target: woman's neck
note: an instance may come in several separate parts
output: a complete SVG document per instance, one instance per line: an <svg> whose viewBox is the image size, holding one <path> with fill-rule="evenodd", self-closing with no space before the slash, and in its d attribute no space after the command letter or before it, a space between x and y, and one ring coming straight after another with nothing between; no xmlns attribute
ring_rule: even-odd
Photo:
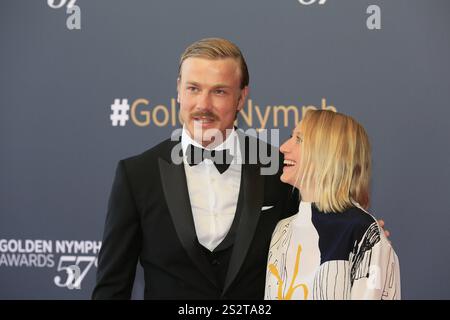
<svg viewBox="0 0 450 320"><path fill-rule="evenodd" d="M305 202L309 202L311 203L315 202L315 198L314 191L312 190L308 190L300 189L299 187L299 191L301 196L301 201Z"/></svg>

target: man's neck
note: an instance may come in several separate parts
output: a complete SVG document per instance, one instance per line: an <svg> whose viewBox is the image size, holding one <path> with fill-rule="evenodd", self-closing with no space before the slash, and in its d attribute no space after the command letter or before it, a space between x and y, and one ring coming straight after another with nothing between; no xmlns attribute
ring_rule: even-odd
<svg viewBox="0 0 450 320"><path fill-rule="evenodd" d="M211 137L211 139L206 139L204 138L208 138L203 136L203 134L198 135L194 135L185 127L183 127L183 130L188 137L194 142L200 146L207 149L214 149L220 146L225 143L230 136L235 131L234 127L232 128L226 129L225 132L221 132L219 137L216 135Z"/></svg>

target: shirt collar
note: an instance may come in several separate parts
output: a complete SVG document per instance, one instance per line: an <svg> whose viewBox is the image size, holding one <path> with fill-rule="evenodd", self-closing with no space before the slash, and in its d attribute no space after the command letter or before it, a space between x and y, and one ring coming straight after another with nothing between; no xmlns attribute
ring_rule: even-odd
<svg viewBox="0 0 450 320"><path fill-rule="evenodd" d="M231 155L236 156L236 155L240 157L240 150L239 139L236 132L234 126L231 132L225 140L219 145L214 148L210 149L209 148L205 148L198 142L191 138L190 134L185 126L183 126L181 141L182 146L183 154L186 154L186 150L190 144L197 147L206 149L219 151L221 150L228 149Z"/></svg>

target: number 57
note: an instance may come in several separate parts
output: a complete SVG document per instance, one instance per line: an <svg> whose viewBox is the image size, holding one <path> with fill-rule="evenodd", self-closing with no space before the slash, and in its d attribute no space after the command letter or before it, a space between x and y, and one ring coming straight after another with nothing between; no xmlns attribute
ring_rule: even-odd
<svg viewBox="0 0 450 320"><path fill-rule="evenodd" d="M54 283L59 287L66 287L69 289L81 289L81 283L84 278L94 263L96 264L97 258L93 256L61 256L58 265L57 272L66 271L67 277L63 283L62 278L60 275L54 277ZM83 262L87 262L87 264L82 272L79 265ZM69 263L64 266L65 263Z"/></svg>

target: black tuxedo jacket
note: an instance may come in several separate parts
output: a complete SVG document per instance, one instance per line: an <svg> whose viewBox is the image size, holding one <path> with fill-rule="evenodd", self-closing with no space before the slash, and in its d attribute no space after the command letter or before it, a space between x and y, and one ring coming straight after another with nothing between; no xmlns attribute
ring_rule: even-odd
<svg viewBox="0 0 450 320"><path fill-rule="evenodd" d="M224 283L219 284L205 255L201 252L196 235L183 164L174 164L171 160L172 148L180 142L167 140L140 155L119 161L109 201L102 246L98 258L97 282L92 297L96 299L129 299L134 281L136 265L139 259L144 271L145 285L144 299L263 299L268 249L273 230L279 220L297 212L298 206L298 195L292 192L292 187L279 182L280 170L274 175L261 175L261 163L242 165L242 171L239 200L237 207L241 209L236 229L234 241ZM256 138L251 138L238 131L241 146L247 151L248 142ZM280 168L282 167L281 157L277 149L269 146L270 150L278 155ZM261 212L262 206L274 206L270 209Z"/></svg>

